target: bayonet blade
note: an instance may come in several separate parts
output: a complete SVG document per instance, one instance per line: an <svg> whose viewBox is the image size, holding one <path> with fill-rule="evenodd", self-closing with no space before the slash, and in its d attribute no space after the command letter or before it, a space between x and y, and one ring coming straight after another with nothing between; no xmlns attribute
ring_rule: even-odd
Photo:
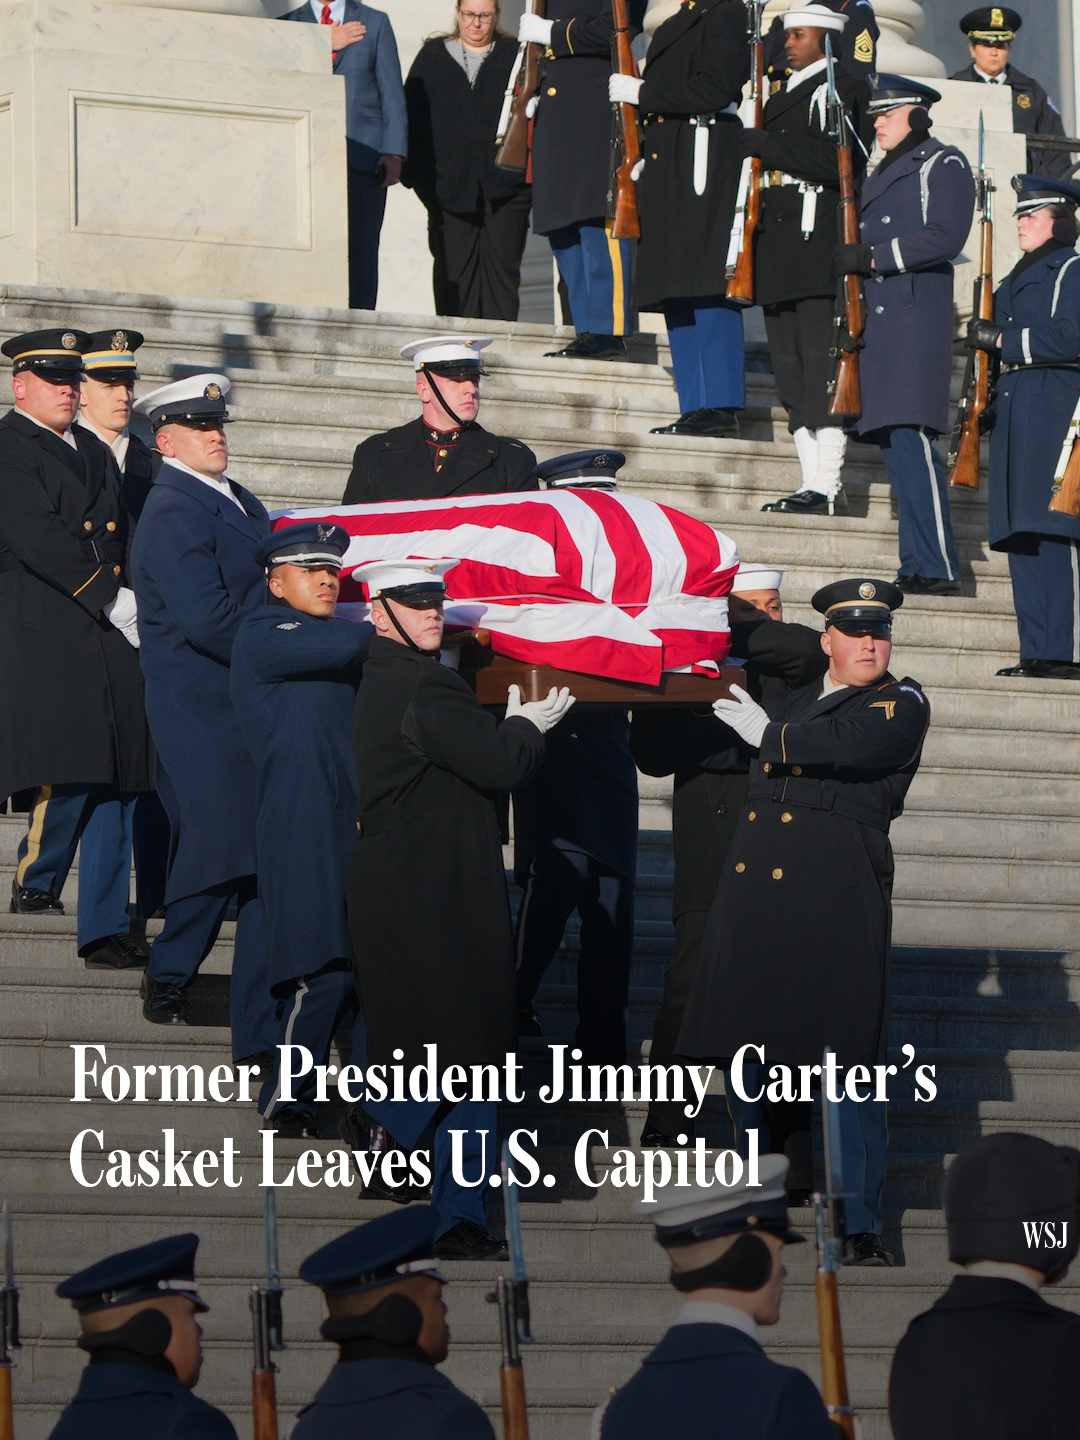
<svg viewBox="0 0 1080 1440"><path fill-rule="evenodd" d="M2 1207L2 1223L4 1256L5 1288L10 1290L15 1288L14 1244L12 1219L9 1201L5 1197Z"/></svg>
<svg viewBox="0 0 1080 1440"><path fill-rule="evenodd" d="M525 1265L520 1212L520 1203L517 1184L510 1184L510 1157L508 1143L504 1141L501 1162L501 1172L508 1248L510 1254L512 1278L516 1281L527 1281L528 1277Z"/></svg>
<svg viewBox="0 0 1080 1440"><path fill-rule="evenodd" d="M979 115L978 138L978 168L981 175L985 175L984 136L984 115L981 109Z"/></svg>
<svg viewBox="0 0 1080 1440"><path fill-rule="evenodd" d="M828 100L835 102L837 98L835 79L835 68L831 37L827 32L824 38L826 65L827 89Z"/></svg>
<svg viewBox="0 0 1080 1440"><path fill-rule="evenodd" d="M843 1172L839 1106L829 1099L823 1077L822 1090L822 1109L825 1169L827 1194L830 1198L843 1196ZM825 1061L834 1054L830 1046L824 1052Z"/></svg>
<svg viewBox="0 0 1080 1440"><path fill-rule="evenodd" d="M276 1202L276 1192L272 1186L265 1186L264 1191L264 1231L265 1237L267 1281L270 1288L281 1289L281 1276L278 1249Z"/></svg>

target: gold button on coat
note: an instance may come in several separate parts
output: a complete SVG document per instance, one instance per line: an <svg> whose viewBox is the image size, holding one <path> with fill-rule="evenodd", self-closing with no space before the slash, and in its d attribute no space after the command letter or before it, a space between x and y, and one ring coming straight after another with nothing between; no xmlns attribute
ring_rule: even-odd
<svg viewBox="0 0 1080 1440"><path fill-rule="evenodd" d="M782 812L781 819L782 823L789 823L793 818L790 812Z"/></svg>
<svg viewBox="0 0 1080 1440"><path fill-rule="evenodd" d="M110 521L106 523L106 530L111 533L116 531L117 527L116 522Z"/></svg>
<svg viewBox="0 0 1080 1440"><path fill-rule="evenodd" d="M84 530L88 532L93 529L93 523L89 520L84 520Z"/></svg>
<svg viewBox="0 0 1080 1440"><path fill-rule="evenodd" d="M783 872L782 868L775 868L772 872L772 878L778 880L783 878Z"/></svg>
<svg viewBox="0 0 1080 1440"><path fill-rule="evenodd" d="M735 867L736 873L743 873L746 867L744 862L738 862Z"/></svg>
<svg viewBox="0 0 1080 1440"><path fill-rule="evenodd" d="M750 811L748 815L748 821L753 822L756 818L756 811Z"/></svg>
<svg viewBox="0 0 1080 1440"><path fill-rule="evenodd" d="M767 774L771 772L771 762L766 762L763 766L763 771Z"/></svg>
<svg viewBox="0 0 1080 1440"><path fill-rule="evenodd" d="M550 96L554 96L557 92L556 87L552 86L548 88L547 93Z"/></svg>
<svg viewBox="0 0 1080 1440"><path fill-rule="evenodd" d="M792 768L792 774L795 776L801 776L803 772L802 767L798 765L794 765Z"/></svg>

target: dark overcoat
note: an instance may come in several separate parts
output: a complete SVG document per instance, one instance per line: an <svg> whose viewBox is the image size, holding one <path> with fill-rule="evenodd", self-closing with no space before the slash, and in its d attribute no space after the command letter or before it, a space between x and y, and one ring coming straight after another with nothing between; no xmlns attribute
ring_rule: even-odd
<svg viewBox="0 0 1080 1440"><path fill-rule="evenodd" d="M232 481L243 510L199 478L164 463L144 507L132 552L133 583L139 603L140 655L146 686L146 709L158 756L158 792L170 821L170 856L166 903L255 872L255 770L233 709L228 682L232 644L243 617L265 600L265 575L254 559L254 545L270 529L266 510L255 496Z"/></svg>
<svg viewBox="0 0 1080 1440"><path fill-rule="evenodd" d="M230 682L233 707L256 769L256 845L258 884L266 925L271 986L278 986L350 954L345 904L346 869L356 834L357 797L349 735L361 667L370 642L371 626L334 618L318 619L280 603L269 603L247 614L238 628L232 651Z"/></svg>
<svg viewBox="0 0 1080 1440"><path fill-rule="evenodd" d="M103 784L134 792L153 789L152 754L146 722L138 653L101 612L129 580L125 572L128 520L116 469L105 446L86 427L74 426L77 452L60 437L13 410L0 419L0 666L6 698L0 709L0 803L16 792L48 784Z"/></svg>
<svg viewBox="0 0 1080 1440"><path fill-rule="evenodd" d="M720 879L677 1047L680 1054L729 1059L745 1043L765 1046L765 1063L819 1063L824 1047L831 1044L843 1066L877 1063L883 1058L887 1035L893 860L888 831L916 771L929 718L929 704L915 682L887 677L879 684L833 691L821 700L818 680L780 699L751 768L746 800Z"/></svg>
<svg viewBox="0 0 1080 1440"><path fill-rule="evenodd" d="M722 113L739 102L749 68L745 7L736 0L701 0L694 8L684 7L660 25L651 41L639 102L643 123L644 166L637 189L642 232L635 263L634 306L652 310L671 299L722 295L726 288L725 264L741 169L739 138L742 127L735 113ZM694 154L699 121L706 129L709 143L707 176L701 196L694 189Z"/></svg>
<svg viewBox="0 0 1080 1440"><path fill-rule="evenodd" d="M76 1394L51 1433L50 1440L118 1440L121 1436L136 1440L152 1436L156 1440L236 1440L236 1432L230 1420L222 1412L196 1396L174 1376L143 1363L89 1363L82 1372Z"/></svg>
<svg viewBox="0 0 1080 1440"><path fill-rule="evenodd" d="M1030 137L1041 135L1062 137L1066 134L1061 116L1041 84L1009 64L1005 70L1005 83L1012 91L1013 132ZM1042 148L1030 142L1027 149L1027 168L1030 173L1057 178L1067 178L1075 156L1067 152ZM987 84L976 72L973 64L953 74L950 79Z"/></svg>
<svg viewBox="0 0 1080 1440"><path fill-rule="evenodd" d="M121 481L123 498L133 522L138 522L154 479L163 464L163 457L156 447L150 448L138 435L130 434Z"/></svg>
<svg viewBox="0 0 1080 1440"><path fill-rule="evenodd" d="M541 56L539 98L532 139L533 231L545 235L563 227L607 216L611 168L612 108L608 100L608 79L611 74L614 27L610 0L548 0L544 15L554 22L550 43ZM628 0L631 39L638 31L645 7L645 0Z"/></svg>
<svg viewBox="0 0 1080 1440"><path fill-rule="evenodd" d="M1049 535L1080 539L1080 518L1048 510L1055 468L1080 394L1080 257L1072 247L1059 246L1029 265L1022 264L1004 279L995 296L995 321L1004 327L1001 353L1002 363L1020 368L1000 374L995 403L996 420L990 443L989 538L992 549L1026 549L1029 535Z"/></svg>
<svg viewBox="0 0 1080 1440"><path fill-rule="evenodd" d="M940 434L949 429L953 327L953 263L969 236L976 192L968 162L959 150L929 136L889 164L878 167L864 182L861 200L861 240L873 248L875 272L866 282L866 343L859 360L863 410L856 427L863 437L888 426L920 426Z"/></svg>
<svg viewBox="0 0 1080 1440"><path fill-rule="evenodd" d="M672 805L672 839L674 858L673 920L691 911L708 912L715 896L723 864L745 800L753 749L713 715L711 708L681 707L666 709L645 706L633 713L630 747L639 770L654 777L674 774ZM732 626L732 655L744 660L748 693L768 708L790 689L800 687L823 675L829 663L821 648L821 632L795 623L768 621L750 627Z"/></svg>
<svg viewBox="0 0 1080 1440"><path fill-rule="evenodd" d="M349 923L358 988L367 1018L369 1063L390 1063L395 1046L404 1049L407 1064L424 1059L423 1045L438 1044L440 1064L500 1063L513 1042L516 998L511 923L495 798L523 783L541 765L544 739L528 719L512 717L500 724L479 704L467 682L436 659L378 635L373 639L354 713L353 744L359 795L358 833L348 876Z"/></svg>
<svg viewBox="0 0 1080 1440"><path fill-rule="evenodd" d="M819 71L789 90L782 88L769 99L764 109L764 127L767 137L761 156L764 170L781 172L822 188L816 198L814 224L809 238L804 237L802 225L803 193L794 185L770 185L762 190L761 220L755 235L755 302L764 305L837 294L834 254L838 239L839 188L837 146L828 134L823 104L826 82L824 73ZM836 88L852 123L870 149L865 107L870 96L867 83L836 67ZM858 144L850 144L856 180L860 177L865 164Z"/></svg>
<svg viewBox="0 0 1080 1440"><path fill-rule="evenodd" d="M472 85L458 61L449 53L442 37L427 41L416 55L405 83L409 123L409 154L401 181L414 190L428 209L435 205L454 213L472 213L482 208L485 201L503 199L516 194L525 187L525 175L495 166L496 138L506 86L519 51L515 39L498 34Z"/></svg>
<svg viewBox="0 0 1080 1440"><path fill-rule="evenodd" d="M312 1402L301 1410L290 1440L358 1440L362 1437L398 1437L402 1440L494 1440L494 1430L480 1406L434 1367L415 1360L373 1358L336 1363Z"/></svg>
<svg viewBox="0 0 1080 1440"><path fill-rule="evenodd" d="M931 1309L913 1319L896 1349L890 1379L889 1404L894 1440L1056 1440L1074 1440L1080 1430L1080 1316L1052 1305L1021 1282L1003 1278L959 1274Z"/></svg>
<svg viewBox="0 0 1080 1440"><path fill-rule="evenodd" d="M821 0L829 9L847 16L847 24L841 32L832 32L833 54L852 72L868 83L871 75L877 71L876 55L879 31L872 4L867 0ZM785 80L791 72L787 62L784 45L785 33L782 15L776 15L764 38L764 72L772 81Z"/></svg>
<svg viewBox="0 0 1080 1440"><path fill-rule="evenodd" d="M732 1326L713 1323L673 1325L632 1378L608 1402L599 1433L603 1440L701 1440L705 1435L739 1440L835 1440L835 1432L813 1381L800 1370L771 1361L757 1341Z"/></svg>
<svg viewBox="0 0 1080 1440"><path fill-rule="evenodd" d="M534 453L520 441L494 436L475 423L464 427L441 470L435 472L421 417L402 426L369 437L355 448L352 468L343 497L343 504L385 502L538 489L539 483L533 474L536 461Z"/></svg>

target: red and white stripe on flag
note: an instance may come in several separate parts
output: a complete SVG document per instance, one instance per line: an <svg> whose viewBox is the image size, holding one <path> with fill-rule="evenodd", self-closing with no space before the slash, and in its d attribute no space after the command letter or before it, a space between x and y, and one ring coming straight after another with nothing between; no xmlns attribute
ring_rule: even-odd
<svg viewBox="0 0 1080 1440"><path fill-rule="evenodd" d="M581 490L541 492L290 510L274 516L275 530L301 521L322 520L343 526L352 537L343 568L342 604L366 601L362 585L349 579L353 567L374 560L455 558L461 562L447 574L447 625L483 627L491 632L493 649L514 659L654 685L664 670L722 661L729 649L727 598L739 563L734 543L720 531L666 505L620 493Z"/></svg>

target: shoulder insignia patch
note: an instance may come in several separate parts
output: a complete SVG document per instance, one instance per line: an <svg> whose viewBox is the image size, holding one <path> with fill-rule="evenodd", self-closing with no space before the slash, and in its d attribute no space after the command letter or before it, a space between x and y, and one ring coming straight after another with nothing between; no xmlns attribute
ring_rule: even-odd
<svg viewBox="0 0 1080 1440"><path fill-rule="evenodd" d="M872 703L868 708L880 708L884 710L886 719L891 720L894 716L897 701L893 700L880 700Z"/></svg>
<svg viewBox="0 0 1080 1440"><path fill-rule="evenodd" d="M943 159L943 164L953 163L957 163L966 168L967 161L960 154L952 154L950 155L946 155Z"/></svg>
<svg viewBox="0 0 1080 1440"><path fill-rule="evenodd" d="M1031 108L1032 102L1030 95L1024 92L1017 92L1015 98L1017 106L1024 109Z"/></svg>
<svg viewBox="0 0 1080 1440"><path fill-rule="evenodd" d="M300 622L288 622L277 625L275 628L279 630L288 631L300 628Z"/></svg>
<svg viewBox="0 0 1080 1440"><path fill-rule="evenodd" d="M874 54L873 40L867 27L855 40L853 48L853 57L861 63L868 64L872 62Z"/></svg>
<svg viewBox="0 0 1080 1440"><path fill-rule="evenodd" d="M905 684L902 684L898 687L900 692L913 695L921 704L925 704L926 700L924 695L919 689L914 686Z"/></svg>

